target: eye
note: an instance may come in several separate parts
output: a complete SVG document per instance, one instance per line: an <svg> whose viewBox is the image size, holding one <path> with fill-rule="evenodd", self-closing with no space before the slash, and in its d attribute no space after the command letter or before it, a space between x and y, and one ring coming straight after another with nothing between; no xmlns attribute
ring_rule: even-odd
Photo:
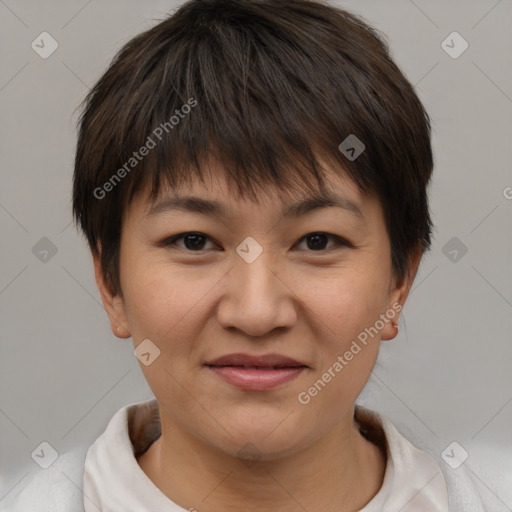
<svg viewBox="0 0 512 512"><path fill-rule="evenodd" d="M171 237L161 242L161 246L181 249L186 251L197 252L212 249L204 246L212 239L203 233L193 232L179 234ZM307 234L301 238L298 243L306 242L307 251L320 252L342 246L352 247L351 243L344 239L335 235L321 232ZM329 239L334 240L334 247L326 248ZM178 243L183 241L183 246Z"/></svg>
<svg viewBox="0 0 512 512"><path fill-rule="evenodd" d="M317 233L312 233L308 234L301 238L300 242L306 241L306 245L309 250L316 252L324 251L329 250L325 246L329 238L335 241L335 248L341 246L346 246L350 247L352 246L349 242L338 236L321 232Z"/></svg>
<svg viewBox="0 0 512 512"><path fill-rule="evenodd" d="M197 252L213 249L213 247L208 248L207 243L212 239L203 233L191 232L189 233L181 233L165 240L160 244L164 247L175 247L184 251ZM352 247L351 243L338 236L327 233L317 232L319 233L309 233L301 238L298 245L306 241L306 249L298 249L303 250L317 252L326 251L341 246ZM334 247L326 247L329 239L334 240Z"/></svg>
<svg viewBox="0 0 512 512"><path fill-rule="evenodd" d="M201 252L205 245L206 240L210 239L208 236L201 233L189 232L176 235L165 240L162 243L163 246L168 247L176 246L180 249L186 250L194 252ZM179 246L177 242L183 240L183 242L185 247Z"/></svg>

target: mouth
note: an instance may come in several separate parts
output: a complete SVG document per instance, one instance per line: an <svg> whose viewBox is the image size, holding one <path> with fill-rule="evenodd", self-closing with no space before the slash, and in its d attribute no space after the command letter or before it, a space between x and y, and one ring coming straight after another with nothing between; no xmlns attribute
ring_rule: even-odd
<svg viewBox="0 0 512 512"><path fill-rule="evenodd" d="M288 357L277 354L268 354L261 356L253 356L246 354L230 354L205 363L205 367L211 370L217 376L229 384L243 390L252 391L261 391L270 390L283 385L295 379L309 367L301 362Z"/></svg>

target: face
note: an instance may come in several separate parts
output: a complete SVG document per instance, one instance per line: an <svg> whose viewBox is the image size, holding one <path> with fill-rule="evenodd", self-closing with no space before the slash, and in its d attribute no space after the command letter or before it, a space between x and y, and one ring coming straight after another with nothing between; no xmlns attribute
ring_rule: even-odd
<svg viewBox="0 0 512 512"><path fill-rule="evenodd" d="M352 423L354 402L369 378L378 354L380 339L390 339L397 333L393 327L411 284L407 279L397 286L392 276L390 244L380 203L375 196L363 195L351 180L328 171L329 191L339 204L305 201L310 196L269 190L255 202L241 200L231 193L220 169L212 168L214 178L207 187L199 183L173 191L162 190L159 198L151 203L144 193L134 199L123 220L120 253L120 279L123 296L110 296L96 258L96 277L114 332L121 337L132 337L136 348L143 342L146 361L138 363L160 406L162 430L177 429L228 454L237 454L248 442L256 446L260 456L269 460L305 449L327 434ZM200 201L217 202L217 209ZM194 196L198 200L182 200L186 196Z"/></svg>

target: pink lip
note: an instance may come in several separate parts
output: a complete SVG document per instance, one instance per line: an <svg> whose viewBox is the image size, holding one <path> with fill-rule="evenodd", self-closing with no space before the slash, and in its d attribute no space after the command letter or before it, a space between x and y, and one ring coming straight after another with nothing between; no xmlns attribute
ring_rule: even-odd
<svg viewBox="0 0 512 512"><path fill-rule="evenodd" d="M250 390L254 391L265 390L269 390L292 380L305 370L308 367L302 363L288 357L275 354L268 354L261 356L253 356L245 354L230 354L206 363L206 366L210 368L218 376L230 384L244 390Z"/></svg>
<svg viewBox="0 0 512 512"><path fill-rule="evenodd" d="M269 390L294 379L306 368L304 367L293 367L277 369L273 369L234 367L229 366L223 367L213 367L211 368L216 374L227 382L241 389L256 391Z"/></svg>

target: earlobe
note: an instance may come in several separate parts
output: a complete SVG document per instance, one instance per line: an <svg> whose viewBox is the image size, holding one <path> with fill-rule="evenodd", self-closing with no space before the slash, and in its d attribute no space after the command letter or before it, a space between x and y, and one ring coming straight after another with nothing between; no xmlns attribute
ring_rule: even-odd
<svg viewBox="0 0 512 512"><path fill-rule="evenodd" d="M404 278L401 283L391 290L389 296L388 308L386 312L386 317L387 321L385 326L381 332L381 340L389 340L393 339L398 335L399 329L399 318L408 294L411 284L408 278Z"/></svg>
<svg viewBox="0 0 512 512"><path fill-rule="evenodd" d="M128 338L131 336L126 316L123 298L113 294L111 288L107 282L102 268L99 254L94 254L93 258L95 277L96 283L101 296L102 302L110 322L112 333L119 338Z"/></svg>
<svg viewBox="0 0 512 512"><path fill-rule="evenodd" d="M393 339L398 335L399 329L399 320L397 319L387 323L385 327L383 329L381 333L381 339L384 340L389 340Z"/></svg>

